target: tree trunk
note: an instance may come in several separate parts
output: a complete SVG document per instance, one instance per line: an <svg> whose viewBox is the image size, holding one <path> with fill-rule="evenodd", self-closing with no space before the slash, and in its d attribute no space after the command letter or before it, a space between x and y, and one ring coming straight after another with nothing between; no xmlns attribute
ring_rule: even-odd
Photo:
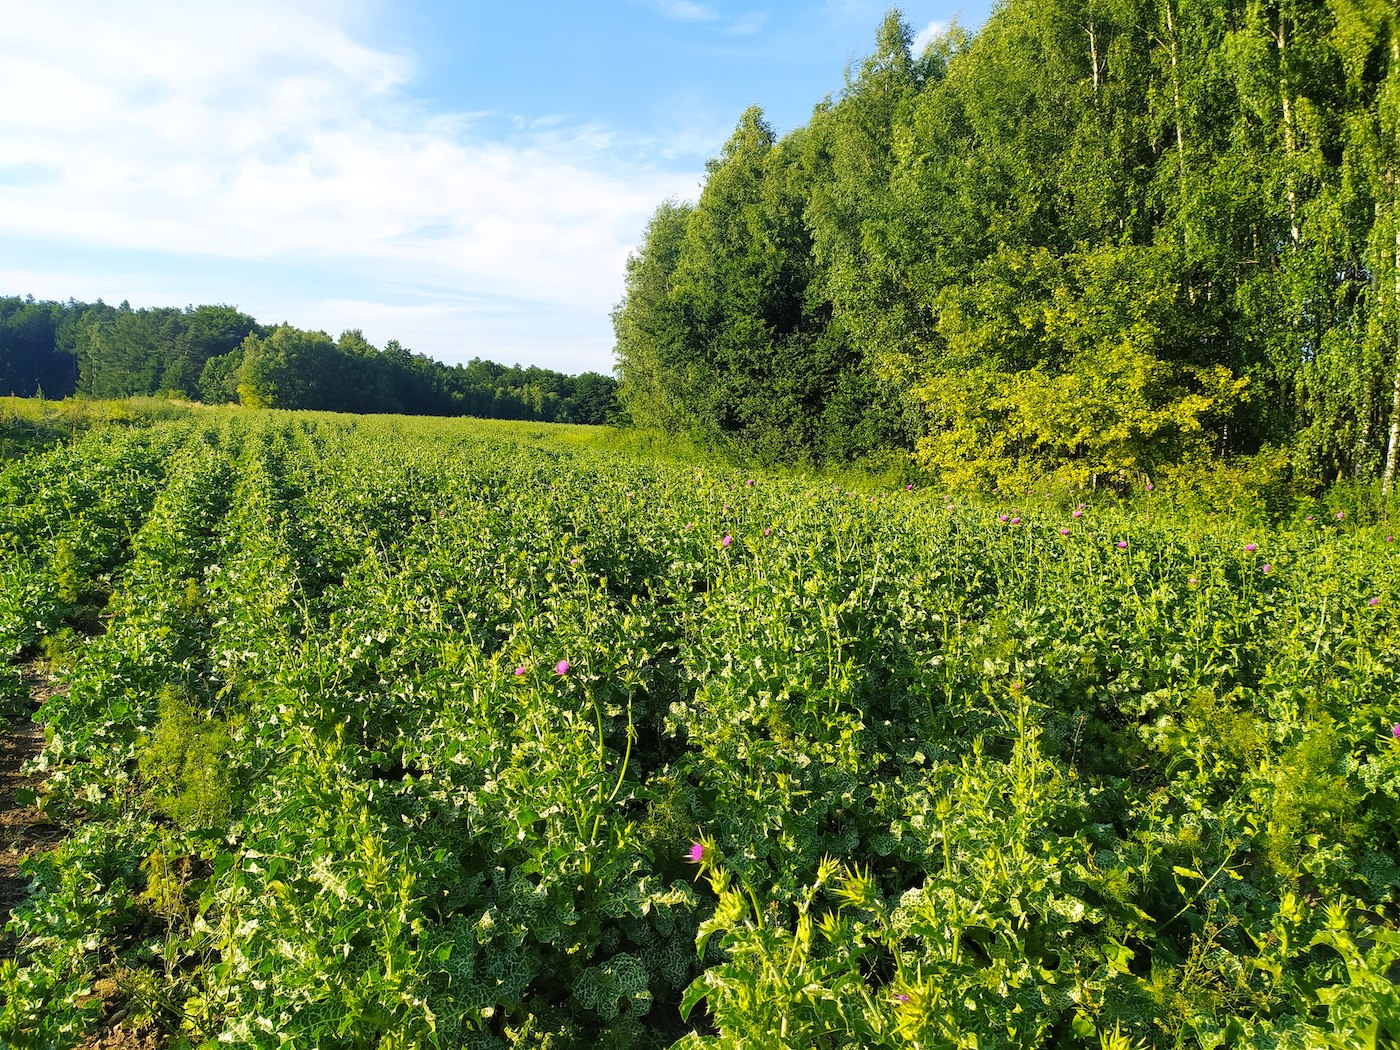
<svg viewBox="0 0 1400 1050"><path fill-rule="evenodd" d="M1185 165L1183 111L1181 92L1179 44L1172 5L1169 0L1164 6L1167 23L1169 56L1172 73L1172 81L1176 142L1180 178L1185 181Z"/></svg>
<svg viewBox="0 0 1400 1050"><path fill-rule="evenodd" d="M1278 20L1275 42L1278 49L1280 74L1279 87L1285 148L1286 194L1288 206L1292 247L1296 250L1301 240L1297 189L1295 171L1295 159L1297 152L1297 138L1288 81L1288 43L1285 19L1281 11Z"/></svg>
<svg viewBox="0 0 1400 1050"><path fill-rule="evenodd" d="M1097 44L1097 30L1095 22L1091 20L1085 30L1088 37L1089 51L1091 62L1092 80L1094 93L1097 98L1100 85L1101 70Z"/></svg>
<svg viewBox="0 0 1400 1050"><path fill-rule="evenodd" d="M1389 495L1394 485L1397 468L1397 448L1400 444L1400 201L1396 201L1399 190L1395 168L1391 167L1386 178L1390 188L1390 216L1394 240L1394 249L1392 258L1394 286L1394 298L1391 311L1391 321L1396 330L1396 350L1389 438L1382 480L1382 495Z"/></svg>

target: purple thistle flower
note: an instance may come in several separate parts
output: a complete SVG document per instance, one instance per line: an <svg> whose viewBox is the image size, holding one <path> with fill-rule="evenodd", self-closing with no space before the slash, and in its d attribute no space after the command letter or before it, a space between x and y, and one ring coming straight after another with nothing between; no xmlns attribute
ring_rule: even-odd
<svg viewBox="0 0 1400 1050"><path fill-rule="evenodd" d="M1394 535L1387 535L1385 539L1385 543L1394 543Z"/></svg>
<svg viewBox="0 0 1400 1050"><path fill-rule="evenodd" d="M763 531L763 536L769 536L771 533L771 527L765 527Z"/></svg>
<svg viewBox="0 0 1400 1050"><path fill-rule="evenodd" d="M1379 597L1372 596L1374 597L1370 598L1368 604L1373 607L1378 605L1380 601Z"/></svg>
<svg viewBox="0 0 1400 1050"><path fill-rule="evenodd" d="M755 483L754 479L747 479L746 482L746 486L753 486Z"/></svg>
<svg viewBox="0 0 1400 1050"><path fill-rule="evenodd" d="M1145 486L1146 491L1150 492L1154 490L1154 486L1152 482L1147 482Z"/></svg>
<svg viewBox="0 0 1400 1050"><path fill-rule="evenodd" d="M1010 525L1017 525L1021 523L1021 518L1018 516L1010 518Z"/></svg>
<svg viewBox="0 0 1400 1050"><path fill-rule="evenodd" d="M1196 577L1193 576L1188 579L1188 584L1193 587L1196 586L1198 581Z"/></svg>
<svg viewBox="0 0 1400 1050"><path fill-rule="evenodd" d="M1084 512L1082 507L1080 508L1076 508L1072 513L1072 517L1077 519L1082 517Z"/></svg>
<svg viewBox="0 0 1400 1050"><path fill-rule="evenodd" d="M1071 530L1066 527L1060 528L1060 534L1063 536L1068 536L1071 534Z"/></svg>
<svg viewBox="0 0 1400 1050"><path fill-rule="evenodd" d="M1120 549L1127 549L1129 543L1125 540L1119 540L1116 546Z"/></svg>
<svg viewBox="0 0 1400 1050"><path fill-rule="evenodd" d="M894 997L895 1001L902 1003L908 1003L912 998L906 993L897 993Z"/></svg>
<svg viewBox="0 0 1400 1050"><path fill-rule="evenodd" d="M732 544L733 540L731 535L726 534L721 541L721 545L726 548Z"/></svg>
<svg viewBox="0 0 1400 1050"><path fill-rule="evenodd" d="M1400 739L1400 722L1392 726L1392 734L1395 738Z"/></svg>
<svg viewBox="0 0 1400 1050"><path fill-rule="evenodd" d="M567 675L571 668L570 662L566 659L561 659L555 666L556 673L561 676Z"/></svg>
<svg viewBox="0 0 1400 1050"><path fill-rule="evenodd" d="M1338 511L1335 516L1338 521L1344 520L1346 513L1345 511Z"/></svg>
<svg viewBox="0 0 1400 1050"><path fill-rule="evenodd" d="M1008 520L1008 515L1003 514L998 517L999 522L1006 523Z"/></svg>
<svg viewBox="0 0 1400 1050"><path fill-rule="evenodd" d="M690 845L687 855L687 858L690 863L700 864L704 861L706 854L706 848L704 844L700 842L695 842Z"/></svg>
<svg viewBox="0 0 1400 1050"><path fill-rule="evenodd" d="M514 677L523 677L527 672L527 668L523 665L518 665L514 670Z"/></svg>
<svg viewBox="0 0 1400 1050"><path fill-rule="evenodd" d="M1272 565L1266 562L1262 567L1261 571L1265 574L1271 573L1272 569Z"/></svg>
<svg viewBox="0 0 1400 1050"><path fill-rule="evenodd" d="M1244 550L1249 553L1253 553L1257 550L1257 546L1252 543L1248 543L1244 545Z"/></svg>

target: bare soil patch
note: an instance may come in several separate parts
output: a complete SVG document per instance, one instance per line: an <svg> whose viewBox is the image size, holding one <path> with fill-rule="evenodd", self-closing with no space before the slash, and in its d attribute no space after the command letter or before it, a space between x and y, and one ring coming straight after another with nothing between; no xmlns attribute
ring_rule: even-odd
<svg viewBox="0 0 1400 1050"><path fill-rule="evenodd" d="M25 763L38 754L44 743L44 728L32 719L40 703L55 691L55 687L36 666L24 671L30 694L28 704L0 713L0 925L7 921L11 911L27 897L27 880L20 874L20 867L27 858L51 849L61 840L63 833L31 799L41 791L44 777L23 772Z"/></svg>

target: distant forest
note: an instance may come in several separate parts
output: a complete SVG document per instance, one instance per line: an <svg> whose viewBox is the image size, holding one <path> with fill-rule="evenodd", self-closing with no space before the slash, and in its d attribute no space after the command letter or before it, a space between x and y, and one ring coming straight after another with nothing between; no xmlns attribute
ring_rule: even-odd
<svg viewBox="0 0 1400 1050"><path fill-rule="evenodd" d="M344 332L338 338L285 325L266 327L231 306L133 309L128 305L47 302L13 296L0 298L0 393L24 396L114 398L141 395L172 396L210 404L238 402L249 406L354 412L442 415L593 424L611 422L618 412L615 379L593 372L572 376L536 367L506 366L478 359L451 367L390 342L381 350L369 344L358 329Z"/></svg>
<svg viewBox="0 0 1400 1050"><path fill-rule="evenodd" d="M629 264L624 298L614 314L624 407L634 421L778 460L849 460L900 450L946 482L987 486L1051 477L1076 485L1107 476L1138 484L1160 472L1218 470L1224 461L1320 484L1345 478L1394 484L1400 440L1400 6L1393 0L1003 0L975 36L954 27L917 55L898 10L879 27L874 53L850 68L843 92L816 106L809 123L778 139L757 108L747 111L709 172L696 203L663 202Z"/></svg>

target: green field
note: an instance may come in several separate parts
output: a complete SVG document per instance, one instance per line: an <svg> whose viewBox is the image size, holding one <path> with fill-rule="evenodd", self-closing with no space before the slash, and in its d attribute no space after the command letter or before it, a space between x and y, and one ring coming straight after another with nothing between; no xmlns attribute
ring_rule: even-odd
<svg viewBox="0 0 1400 1050"><path fill-rule="evenodd" d="M0 974L0 1043L16 1047L75 1047L116 1020L169 1046L344 1047L1394 1046L1400 1037L1397 819L1400 815L1400 561L1375 512L1333 503L1273 524L1182 509L1167 493L1081 507L1031 491L997 503L915 488L846 485L644 456L597 431L520 424L229 411L93 426L9 463L0 481L0 690L21 697L20 665L41 661L65 688L44 704L44 809L69 832L60 848L30 863L31 895L11 916Z"/></svg>

